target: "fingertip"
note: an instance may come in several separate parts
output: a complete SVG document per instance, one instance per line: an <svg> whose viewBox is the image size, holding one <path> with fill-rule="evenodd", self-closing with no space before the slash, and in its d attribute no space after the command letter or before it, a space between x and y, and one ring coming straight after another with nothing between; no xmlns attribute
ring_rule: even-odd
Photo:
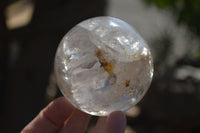
<svg viewBox="0 0 200 133"><path fill-rule="evenodd" d="M91 115L85 113L75 108L73 112L69 118L69 119L66 120L62 129L60 132L63 133L84 133L86 131Z"/></svg>
<svg viewBox="0 0 200 133"><path fill-rule="evenodd" d="M95 126L90 132L91 133L104 133L105 131L107 119L109 117L100 116L102 117L99 117L97 122Z"/></svg>
<svg viewBox="0 0 200 133"><path fill-rule="evenodd" d="M50 103L46 108L42 110L43 115L49 120L53 123L59 128L62 127L63 123L71 114L74 108L66 99L67 98L62 97L58 97L60 98L57 98Z"/></svg>
<svg viewBox="0 0 200 133"><path fill-rule="evenodd" d="M120 111L114 111L116 112L112 112L109 116L107 121L106 132L107 133L124 133L126 125L126 117L124 113Z"/></svg>
<svg viewBox="0 0 200 133"><path fill-rule="evenodd" d="M118 120L126 121L126 117L124 113L125 112L119 111L114 111L116 112L112 112L109 116L110 118L114 117L120 119Z"/></svg>

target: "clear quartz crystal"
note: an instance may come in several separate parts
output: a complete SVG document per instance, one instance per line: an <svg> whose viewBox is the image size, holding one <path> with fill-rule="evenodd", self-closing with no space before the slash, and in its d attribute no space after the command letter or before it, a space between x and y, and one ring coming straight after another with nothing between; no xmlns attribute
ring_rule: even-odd
<svg viewBox="0 0 200 133"><path fill-rule="evenodd" d="M55 59L55 73L58 85L63 94L72 105L83 111L92 115L105 116L112 112L117 110L126 111L140 101L150 86L153 74L153 70L152 57L148 46L136 31L127 23L119 19L111 17L96 17L83 21L70 30L63 38L58 47Z"/></svg>

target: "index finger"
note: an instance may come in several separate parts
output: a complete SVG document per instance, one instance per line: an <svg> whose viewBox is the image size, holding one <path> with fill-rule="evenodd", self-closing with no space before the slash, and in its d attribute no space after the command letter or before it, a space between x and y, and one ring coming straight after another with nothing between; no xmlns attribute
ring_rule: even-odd
<svg viewBox="0 0 200 133"><path fill-rule="evenodd" d="M116 112L112 112L109 116L107 120L106 126L105 129L105 133L124 133L126 125L126 118L124 113L120 111L114 111Z"/></svg>
<svg viewBox="0 0 200 133"><path fill-rule="evenodd" d="M53 133L62 127L65 120L69 117L72 112L74 108L64 97L59 97L53 101L38 114L27 126L23 129L21 133L36 133L34 132L41 133L47 132L49 133Z"/></svg>

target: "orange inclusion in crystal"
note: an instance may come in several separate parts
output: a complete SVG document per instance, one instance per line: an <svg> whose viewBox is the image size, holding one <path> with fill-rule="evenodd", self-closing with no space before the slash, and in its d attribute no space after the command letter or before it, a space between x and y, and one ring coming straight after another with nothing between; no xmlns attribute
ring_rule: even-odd
<svg viewBox="0 0 200 133"><path fill-rule="evenodd" d="M108 62L103 56L102 51L99 49L95 51L95 56L100 60L98 61L102 64L101 65L104 69L104 70L110 74L114 73L113 72L113 64Z"/></svg>
<svg viewBox="0 0 200 133"><path fill-rule="evenodd" d="M126 80L124 83L125 86L128 87L130 82L130 80Z"/></svg>

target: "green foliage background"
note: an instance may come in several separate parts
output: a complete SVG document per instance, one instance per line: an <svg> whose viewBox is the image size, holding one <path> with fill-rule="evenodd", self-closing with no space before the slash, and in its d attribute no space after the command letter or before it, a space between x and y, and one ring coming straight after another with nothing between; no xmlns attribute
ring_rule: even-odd
<svg viewBox="0 0 200 133"><path fill-rule="evenodd" d="M180 23L186 24L191 31L199 36L200 34L200 0L143 0L148 4L153 4L157 6L158 8L163 9L167 9L171 10L174 14L176 16L177 20L176 20L178 24L182 24Z"/></svg>

